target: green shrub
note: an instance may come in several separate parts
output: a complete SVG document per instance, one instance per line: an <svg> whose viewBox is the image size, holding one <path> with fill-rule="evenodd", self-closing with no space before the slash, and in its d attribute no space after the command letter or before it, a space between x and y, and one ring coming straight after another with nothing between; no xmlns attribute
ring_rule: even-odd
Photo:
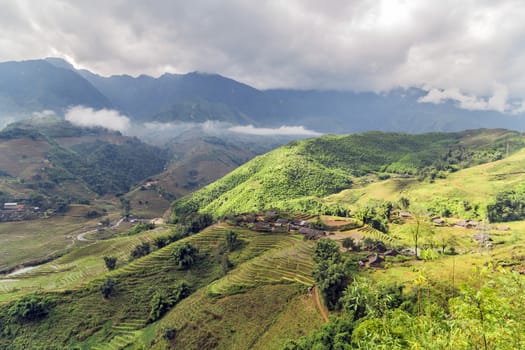
<svg viewBox="0 0 525 350"><path fill-rule="evenodd" d="M117 262L117 257L111 256L112 257L106 256L103 257L105 264L105 265L108 270L114 270L116 266Z"/></svg>
<svg viewBox="0 0 525 350"><path fill-rule="evenodd" d="M132 259L136 259L144 256L149 254L150 252L150 246L149 242L143 242L135 247L131 252L130 254Z"/></svg>
<svg viewBox="0 0 525 350"><path fill-rule="evenodd" d="M113 278L108 277L100 287L100 290L104 298L108 298L115 290L116 280L112 279Z"/></svg>
<svg viewBox="0 0 525 350"><path fill-rule="evenodd" d="M144 231L151 230L155 228L155 224L153 223L140 223L136 225L128 232L128 235L135 235L140 233Z"/></svg>
<svg viewBox="0 0 525 350"><path fill-rule="evenodd" d="M180 281L175 284L173 289L163 292L156 291L153 295L150 301L150 308L149 321L153 322L161 318L169 309L175 305L180 301L190 295L190 288L188 283L184 281Z"/></svg>
<svg viewBox="0 0 525 350"><path fill-rule="evenodd" d="M156 237L153 242L153 244L158 248L156 249L160 249L164 247L168 244L169 244L170 240L168 236L159 236L161 237Z"/></svg>
<svg viewBox="0 0 525 350"><path fill-rule="evenodd" d="M196 256L199 250L187 242L176 246L172 252L173 257L174 256L177 267L181 269L186 269L192 266L196 260Z"/></svg>
<svg viewBox="0 0 525 350"><path fill-rule="evenodd" d="M39 320L45 317L48 313L51 307L51 303L48 298L33 294L34 295L27 295L23 297L14 303L8 310L8 314L15 319L22 322L33 321Z"/></svg>

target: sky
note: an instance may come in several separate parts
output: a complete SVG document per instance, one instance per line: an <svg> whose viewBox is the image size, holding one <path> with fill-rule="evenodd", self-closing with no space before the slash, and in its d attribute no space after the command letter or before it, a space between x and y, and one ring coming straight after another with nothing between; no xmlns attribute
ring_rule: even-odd
<svg viewBox="0 0 525 350"><path fill-rule="evenodd" d="M382 0L209 0L175 1L171 0L87 1L49 0L0 0L0 61L31 59L51 56L65 58L79 68L85 68L103 75L122 74L158 76L165 72L180 73L195 71L218 73L262 89L271 88L329 89L384 92L397 87L418 87L429 91L421 102L440 103L451 99L464 109L522 113L525 109L525 44L525 2L508 0L488 1Z"/></svg>

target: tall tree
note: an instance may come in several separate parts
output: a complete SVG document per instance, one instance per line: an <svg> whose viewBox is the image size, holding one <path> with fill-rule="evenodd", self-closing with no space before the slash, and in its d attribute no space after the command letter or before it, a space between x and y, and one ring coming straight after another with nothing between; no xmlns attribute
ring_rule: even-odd
<svg viewBox="0 0 525 350"><path fill-rule="evenodd" d="M419 247L421 239L425 238L434 234L434 230L427 213L425 210L419 208L411 210L411 219L404 226L412 240L414 244L415 255L418 260L419 258Z"/></svg>

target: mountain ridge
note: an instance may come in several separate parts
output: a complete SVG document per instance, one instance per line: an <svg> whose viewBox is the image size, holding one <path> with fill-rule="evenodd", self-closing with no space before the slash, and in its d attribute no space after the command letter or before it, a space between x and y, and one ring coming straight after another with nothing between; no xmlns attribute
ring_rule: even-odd
<svg viewBox="0 0 525 350"><path fill-rule="evenodd" d="M16 104L10 96L10 86L0 85L0 101L4 102L4 114L27 113L50 109L63 113L67 107L77 104L96 109L112 107L137 122L154 121L168 122L181 121L200 122L208 120L215 120L244 125L250 124L261 127L278 127L284 125L301 125L309 129L325 133L349 133L373 130L410 132L415 133L435 131L456 131L486 127L503 127L508 129L521 130L525 128L524 115L510 115L494 111L478 111L461 109L450 101L440 104L424 103L419 100L428 92L417 88L398 89L384 93L343 91L279 89L259 90L241 82L217 74L195 72L184 74L166 73L156 78L146 75L137 76L119 75L104 77L88 71L73 69L69 63L60 59L52 58L47 61L41 60L20 62L0 63L0 82L3 77L1 68L8 65L13 74L23 72L28 62L46 62L48 73L33 71L29 79L46 81L48 74L57 73L56 80L67 72L76 76L77 83L81 85L90 84L92 95L103 95L98 102L80 95L65 99L56 94L48 94L47 100L43 97L35 103ZM26 79L19 87L30 100L37 93L28 87L31 81ZM69 86L64 79L60 84ZM70 95L76 90L70 87Z"/></svg>

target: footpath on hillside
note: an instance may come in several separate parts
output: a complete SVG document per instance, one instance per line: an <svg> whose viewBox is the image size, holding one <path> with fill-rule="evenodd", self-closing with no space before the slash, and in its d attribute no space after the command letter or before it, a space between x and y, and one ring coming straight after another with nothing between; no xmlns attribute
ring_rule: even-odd
<svg viewBox="0 0 525 350"><path fill-rule="evenodd" d="M328 315L328 311L325 306L322 302L320 298L320 296L318 292L318 288L316 285L313 290L314 296L316 300L319 310L325 322L328 322L329 320Z"/></svg>

